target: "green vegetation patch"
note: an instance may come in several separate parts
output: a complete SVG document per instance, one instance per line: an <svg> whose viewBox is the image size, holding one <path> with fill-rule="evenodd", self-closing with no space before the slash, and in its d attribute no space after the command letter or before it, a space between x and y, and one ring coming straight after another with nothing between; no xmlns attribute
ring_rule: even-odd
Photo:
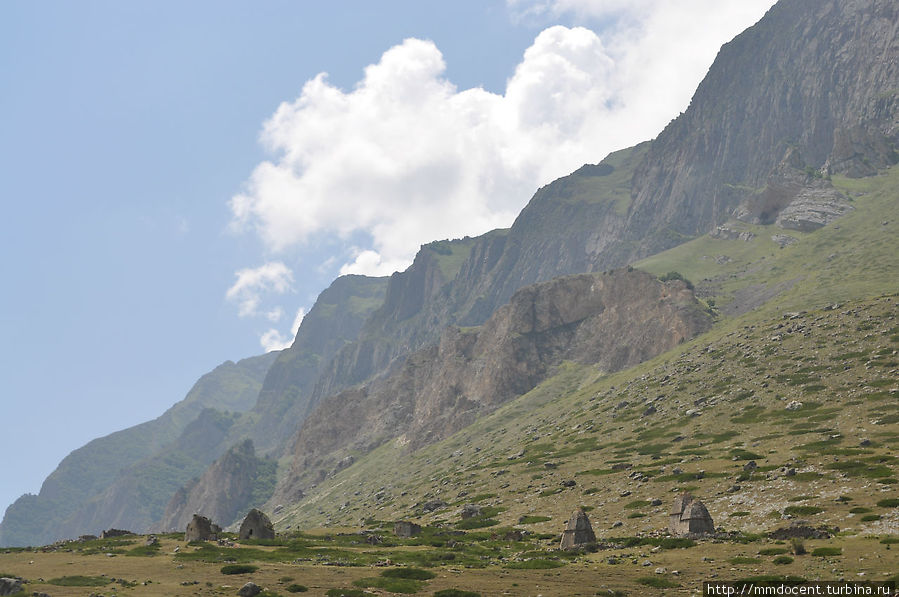
<svg viewBox="0 0 899 597"><path fill-rule="evenodd" d="M884 499L877 502L877 506L885 508L894 508L899 507L899 498L890 498L888 499Z"/></svg>
<svg viewBox="0 0 899 597"><path fill-rule="evenodd" d="M81 587L104 586L112 582L109 578L94 576L83 576L77 575L75 576L66 576L54 578L47 581L48 584L59 586L74 586Z"/></svg>
<svg viewBox="0 0 899 597"><path fill-rule="evenodd" d="M817 514L824 511L823 507L811 506L795 505L797 506L790 506L784 509L784 513L795 516L805 516Z"/></svg>
<svg viewBox="0 0 899 597"><path fill-rule="evenodd" d="M466 591L453 588L440 590L434 593L434 597L481 597L480 593L470 591Z"/></svg>
<svg viewBox="0 0 899 597"><path fill-rule="evenodd" d="M309 588L304 585L296 584L292 584L286 587L286 591L292 593L307 592Z"/></svg>
<svg viewBox="0 0 899 597"><path fill-rule="evenodd" d="M427 570L416 568L393 568L382 571L380 576L387 578L394 578L418 580L430 580L436 576L434 573Z"/></svg>
<svg viewBox="0 0 899 597"><path fill-rule="evenodd" d="M821 557L833 556L837 556L842 555L842 549L838 547L820 547L814 549L811 553L811 555Z"/></svg>
<svg viewBox="0 0 899 597"><path fill-rule="evenodd" d="M794 562L794 558L786 555L782 555L774 558L772 561L775 565L786 565L790 564Z"/></svg>

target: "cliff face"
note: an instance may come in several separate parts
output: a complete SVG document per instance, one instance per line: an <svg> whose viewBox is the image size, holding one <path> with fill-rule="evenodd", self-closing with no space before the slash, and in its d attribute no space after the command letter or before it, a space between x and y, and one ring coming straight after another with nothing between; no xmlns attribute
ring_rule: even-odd
<svg viewBox="0 0 899 597"><path fill-rule="evenodd" d="M227 362L200 378L183 399L156 419L92 441L68 455L45 481L38 495L25 495L9 507L0 526L0 545L40 545L60 539L115 526L137 530L143 521L153 520L140 513L148 508L142 493L128 491L125 486L136 488L141 484L128 478L130 469L166 450L206 408L213 407L233 411L246 411L255 403L264 377L276 354L269 354L242 360L237 363ZM111 502L105 501L104 494L121 496ZM110 506L115 515L107 516L103 508ZM167 482L164 475L151 485ZM176 478L178 485L184 481Z"/></svg>
<svg viewBox="0 0 899 597"><path fill-rule="evenodd" d="M663 283L642 272L621 270L608 274L585 274L558 278L520 290L478 330L449 329L432 345L411 354L393 374L326 399L304 423L293 447L295 468L278 492L278 499L288 500L307 484L317 481L338 467L340 460L352 452L367 451L394 437L414 448L447 437L508 400L531 390L565 360L598 365L602 370L613 371L631 366L673 347L709 327L711 320L681 280Z"/></svg>
<svg viewBox="0 0 899 597"><path fill-rule="evenodd" d="M768 178L790 152L794 152L803 166L853 176L869 175L897 161L894 145L899 134L899 5L890 0L782 0L757 24L724 45L687 109L655 139L633 177L633 204L627 219L626 238L644 241L634 256L644 256L672 245L677 236L706 233L732 215L734 209L768 184Z"/></svg>
<svg viewBox="0 0 899 597"><path fill-rule="evenodd" d="M409 270L391 276L384 308L373 313L361 332L359 341L344 348L324 373L315 391L318 399L365 380L428 343L447 325L480 325L519 288L561 275L612 269L710 232L734 216L752 221L779 222L792 228L821 225L848 209L826 180L830 172L861 177L899 160L895 147L899 133L899 46L897 42L898 5L888 0L782 0L758 23L724 46L686 111L670 123L655 140L610 155L598 165L589 165L540 189L509 229L466 240L466 258L453 276L438 275L428 247L424 247Z"/></svg>
<svg viewBox="0 0 899 597"><path fill-rule="evenodd" d="M177 490L169 501L161 521L154 527L168 531L176 531L184 529L194 513L202 514L223 527L231 524L253 507L259 506L270 497L275 481L276 462L256 457L253 440L246 440L227 451L206 470L200 478Z"/></svg>
<svg viewBox="0 0 899 597"><path fill-rule="evenodd" d="M258 399L246 421L238 422L228 440L234 444L245 437L251 437L260 451L281 453L285 443L315 404L315 384L322 372L344 346L357 339L366 320L383 302L388 279L349 275L340 277L321 293L301 324L292 346L280 352L265 377Z"/></svg>

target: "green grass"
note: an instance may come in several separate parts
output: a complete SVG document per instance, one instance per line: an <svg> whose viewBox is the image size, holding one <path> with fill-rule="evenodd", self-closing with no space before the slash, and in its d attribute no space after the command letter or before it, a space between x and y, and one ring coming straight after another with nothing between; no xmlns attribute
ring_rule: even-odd
<svg viewBox="0 0 899 597"><path fill-rule="evenodd" d="M481 597L481 594L476 592L471 591L467 591L451 588L447 589L440 590L434 593L434 597Z"/></svg>
<svg viewBox="0 0 899 597"><path fill-rule="evenodd" d="M776 557L771 561L776 565L788 565L794 562L794 558L786 555Z"/></svg>
<svg viewBox="0 0 899 597"><path fill-rule="evenodd" d="M894 508L899 507L899 498L887 498L889 499L884 499L877 502L877 506L884 508Z"/></svg>
<svg viewBox="0 0 899 597"><path fill-rule="evenodd" d="M47 581L48 584L59 586L92 587L104 586L113 582L108 578L104 577L73 575L54 578Z"/></svg>
<svg viewBox="0 0 899 597"><path fill-rule="evenodd" d="M291 584L285 588L286 591L292 593L307 592L309 588L304 585L298 584Z"/></svg>
<svg viewBox="0 0 899 597"><path fill-rule="evenodd" d="M805 516L814 515L823 512L823 508L815 506L789 506L784 509L784 513L795 516Z"/></svg>
<svg viewBox="0 0 899 597"><path fill-rule="evenodd" d="M551 520L551 517L546 516L534 515L527 515L519 518L518 523L521 524L534 524L544 522Z"/></svg>
<svg viewBox="0 0 899 597"><path fill-rule="evenodd" d="M833 556L837 556L842 555L842 549L838 547L820 547L814 549L811 553L811 555L821 557Z"/></svg>

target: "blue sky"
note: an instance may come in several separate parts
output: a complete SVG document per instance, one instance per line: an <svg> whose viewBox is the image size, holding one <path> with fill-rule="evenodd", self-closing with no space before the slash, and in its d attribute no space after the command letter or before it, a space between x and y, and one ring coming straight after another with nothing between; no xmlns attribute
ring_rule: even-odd
<svg viewBox="0 0 899 597"><path fill-rule="evenodd" d="M652 137L685 107L720 45L762 16L771 0L720 2L716 0L559 0L500 2L299 2L11 1L0 3L0 172L3 217L0 374L4 429L0 436L4 483L0 490L0 510L24 492L34 493L63 456L91 439L157 416L186 393L196 378L225 360L238 360L290 342L297 321L323 288L342 271L383 275L406 266L420 243L508 226L537 187L621 147Z"/></svg>

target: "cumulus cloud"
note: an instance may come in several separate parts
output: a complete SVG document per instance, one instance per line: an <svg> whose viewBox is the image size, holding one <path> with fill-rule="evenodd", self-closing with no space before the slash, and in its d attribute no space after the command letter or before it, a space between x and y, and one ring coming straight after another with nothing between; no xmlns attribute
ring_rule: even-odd
<svg viewBox="0 0 899 597"><path fill-rule="evenodd" d="M568 13L595 20L600 34L583 27L552 26L541 32L526 51L501 95L478 88L460 90L446 78L444 58L433 42L411 38L386 51L350 91L331 85L325 72L306 82L296 100L283 103L264 125L261 140L272 158L259 164L230 204L235 228L253 230L274 253L307 246L319 233L344 239L341 273L386 274L407 266L420 245L431 240L479 234L496 227L507 227L538 187L612 151L652 137L685 106L721 44L760 17L773 0L748 0L724 3L717 0L686 0L677 3L663 0L544 0L540 2L509 2L521 14L557 16ZM254 312L258 306L249 297L241 311ZM371 241L366 245L359 244L360 235Z"/></svg>
<svg viewBox="0 0 899 597"><path fill-rule="evenodd" d="M291 270L283 263L279 261L267 263L257 268L240 269L235 275L237 279L233 285L226 292L227 299L238 304L238 312L240 317L247 317L256 316L262 301L263 294L270 293L283 294L289 290L293 282L293 276ZM279 316L276 309L266 313L269 318L275 315Z"/></svg>
<svg viewBox="0 0 899 597"><path fill-rule="evenodd" d="M282 350L291 346L304 317L306 313L304 308L300 308L296 313L291 330L288 334L282 335L278 329L270 328L260 336L260 344L266 352L270 352L274 350Z"/></svg>

